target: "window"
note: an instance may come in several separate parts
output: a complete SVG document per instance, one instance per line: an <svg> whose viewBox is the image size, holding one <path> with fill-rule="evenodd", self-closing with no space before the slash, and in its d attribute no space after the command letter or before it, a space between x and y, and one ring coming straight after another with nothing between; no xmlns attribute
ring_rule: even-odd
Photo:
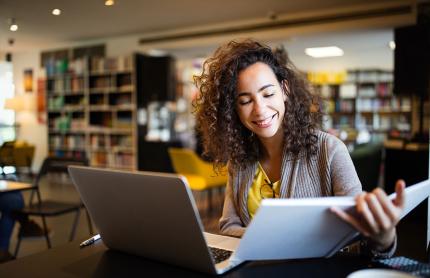
<svg viewBox="0 0 430 278"><path fill-rule="evenodd" d="M14 97L14 91L13 76L12 63L6 62L0 62L0 145L5 141L15 140L15 114L13 110L4 109L5 99Z"/></svg>

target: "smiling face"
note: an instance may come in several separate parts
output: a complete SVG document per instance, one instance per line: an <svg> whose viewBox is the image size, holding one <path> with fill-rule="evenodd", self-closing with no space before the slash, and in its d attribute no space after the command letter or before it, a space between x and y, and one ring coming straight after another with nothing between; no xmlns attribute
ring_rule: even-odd
<svg viewBox="0 0 430 278"><path fill-rule="evenodd" d="M285 107L286 95L283 91L280 84L271 68L263 62L257 62L239 72L237 84L237 97L236 104L238 115L243 125L255 134L261 140L272 139L275 135L282 136L282 123L285 112Z"/></svg>

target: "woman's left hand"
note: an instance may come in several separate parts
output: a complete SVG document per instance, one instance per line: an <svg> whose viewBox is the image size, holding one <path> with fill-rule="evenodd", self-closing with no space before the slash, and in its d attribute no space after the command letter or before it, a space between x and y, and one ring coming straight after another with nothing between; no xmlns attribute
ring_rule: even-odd
<svg viewBox="0 0 430 278"><path fill-rule="evenodd" d="M392 202L383 190L379 188L374 189L372 192L364 192L356 197L356 209L357 215L354 216L338 208L334 207L330 209L339 217L351 225L366 237L370 238L373 246L376 251L384 251L388 249L394 241L396 234L395 228L400 219L401 214L403 210L405 199L404 193L405 183L403 180L398 180L395 187L396 193L396 197Z"/></svg>

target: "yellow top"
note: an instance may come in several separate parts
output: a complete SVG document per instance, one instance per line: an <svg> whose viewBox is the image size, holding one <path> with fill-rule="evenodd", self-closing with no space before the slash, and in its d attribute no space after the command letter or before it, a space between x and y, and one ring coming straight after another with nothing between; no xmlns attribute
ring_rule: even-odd
<svg viewBox="0 0 430 278"><path fill-rule="evenodd" d="M280 186L280 180L273 183L270 181L259 162L254 178L253 183L248 193L248 198L247 202L249 215L252 219L258 209L262 199L271 198L279 198Z"/></svg>

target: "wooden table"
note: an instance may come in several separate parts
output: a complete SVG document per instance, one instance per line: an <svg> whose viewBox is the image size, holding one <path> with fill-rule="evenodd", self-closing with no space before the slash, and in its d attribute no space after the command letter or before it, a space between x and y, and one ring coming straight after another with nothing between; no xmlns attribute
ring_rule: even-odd
<svg viewBox="0 0 430 278"><path fill-rule="evenodd" d="M33 184L29 183L17 182L5 180L0 180L0 193L12 192L17 191L31 190L36 188Z"/></svg>

